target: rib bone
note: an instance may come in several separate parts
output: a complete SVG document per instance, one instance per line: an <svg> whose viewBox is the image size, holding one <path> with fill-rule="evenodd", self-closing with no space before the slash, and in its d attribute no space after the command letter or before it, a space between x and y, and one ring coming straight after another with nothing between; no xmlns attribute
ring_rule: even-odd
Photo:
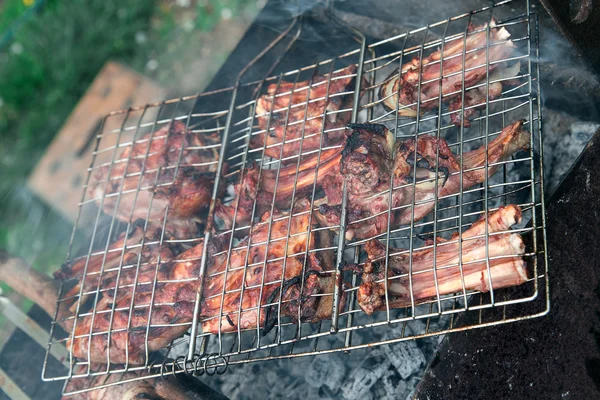
<svg viewBox="0 0 600 400"><path fill-rule="evenodd" d="M486 226L485 219L480 220L462 234L460 238L456 235L448 241L439 241L436 245L435 259L433 247L410 253L404 250L389 248L388 276L386 288L384 271L386 250L385 246L377 240L370 240L365 246L369 258L364 267L363 281L357 293L358 304L368 314L386 308L385 301L386 289L390 300L389 307L398 308L410 306L412 302L416 304L445 295L461 292L478 291L487 292L493 289L519 285L527 281L526 265L522 257L526 249L521 236L509 231L510 226L521 221L521 211L518 206L509 205L489 214L487 222L488 245L486 250ZM462 253L459 253L459 242L462 242ZM462 270L459 265L462 261ZM412 257L412 270L410 263Z"/></svg>

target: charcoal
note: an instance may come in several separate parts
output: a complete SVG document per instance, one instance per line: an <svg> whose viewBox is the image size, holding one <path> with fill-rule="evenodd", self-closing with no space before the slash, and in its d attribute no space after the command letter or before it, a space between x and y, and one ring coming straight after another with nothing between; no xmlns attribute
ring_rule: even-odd
<svg viewBox="0 0 600 400"><path fill-rule="evenodd" d="M425 358L422 351L417 346L415 341L410 340L408 341L402 342L390 347L390 351L386 352L387 357L403 379L407 378L413 374L421 370L423 365L425 365Z"/></svg>
<svg viewBox="0 0 600 400"><path fill-rule="evenodd" d="M413 396L415 392L416 387L420 381L422 377L423 376L416 376L412 378L407 382L407 387L411 389L408 393L405 398L407 400L413 400Z"/></svg>
<svg viewBox="0 0 600 400"><path fill-rule="evenodd" d="M305 378L308 384L314 387L320 387L324 385L328 387L332 393L337 392L341 386L346 373L346 368L342 359L339 355L335 354L325 356L320 356L314 357L312 362L308 367Z"/></svg>
<svg viewBox="0 0 600 400"><path fill-rule="evenodd" d="M366 357L358 367L351 371L342 389L342 393L347 400L362 399L370 395L369 389L383 376L391 364L390 360L385 354L382 346L371 350Z"/></svg>
<svg viewBox="0 0 600 400"><path fill-rule="evenodd" d="M412 387L410 387L407 381L402 379L398 373L392 368L386 372L376 384L371 388L375 398L383 400L393 400L403 398L411 392Z"/></svg>

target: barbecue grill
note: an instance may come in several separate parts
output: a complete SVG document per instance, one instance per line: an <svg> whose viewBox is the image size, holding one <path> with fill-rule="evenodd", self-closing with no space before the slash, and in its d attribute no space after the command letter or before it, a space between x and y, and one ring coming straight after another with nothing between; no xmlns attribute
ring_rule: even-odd
<svg viewBox="0 0 600 400"><path fill-rule="evenodd" d="M171 131L160 129L180 120L194 136L219 135L221 142L197 149L218 152L218 159L202 165L184 165L180 162L170 167L174 178L186 167L210 167L217 171L208 214L203 220L204 234L177 240L162 234L158 240L127 244L127 235L123 247L110 250L122 254L117 267L101 268L99 274L121 272L146 267L140 260L124 260L125 248L170 244L191 246L229 231L228 247L220 253L229 256L241 247L276 246L279 240L287 245L292 235L262 243L242 242L237 238L251 233L252 224L236 224L235 213L231 229L219 225L214 219L217 201L232 201L226 190L245 173L252 159L264 170L276 171L275 193L283 164L296 166L296 178L307 155L320 155L333 148L324 146L282 159L265 156L267 146L252 148L252 139L266 132L257 126L257 102L268 86L294 81L293 91L273 96L290 96L293 92L313 90L322 84L329 88L341 76L333 77L347 66L355 66L355 86L342 94L352 99L349 107L335 111L350 113L352 123L383 123L397 139L416 139L427 135L446 140L451 150L458 155L479 147L486 148L509 123L522 119L531 139L529 152L492 165L485 163L483 170L500 165L500 171L475 187L442 198L434 197L434 210L427 218L399 227L389 226L384 234L355 240L347 236L350 224L345 215L348 193L344 185L341 224L324 228L307 225L306 239L328 229L335 232L334 242L316 246L283 258L283 272L289 256L304 259L302 276L306 276L306 261L310 253L335 256L327 271L336 279L330 290L314 296L331 298L331 317L318 323L296 322L277 316L274 328L268 332L261 326L245 330L238 324L233 332L203 333L198 325L208 321L198 314L204 297L202 282L208 278L209 253L206 245L200 259L199 288L188 333L159 354L146 350L145 365L113 364L108 350L106 364L99 369L88 360L71 357L68 374L57 376L44 369L44 380L75 380L91 376L140 371L146 377L185 373L212 375L226 373L228 366L250 362L351 350L474 328L485 327L541 316L549 312L549 302L542 173L543 166L539 77L538 21L528 2L504 1L383 40L373 42L337 19L331 5L320 10L323 17L355 45L340 49L337 57L319 60L311 65L276 73L302 35L306 17L299 17L245 67L232 87L109 113L102 122L80 204L79 214L71 239L70 260L87 260L83 280L91 282L98 274L86 272L91 257L104 257L120 234L141 226L132 218L139 193L170 187L174 181L158 183L160 171L142 170L137 188L108 193L112 169L131 162L132 156L120 158L122 149L147 142L147 151L140 159L150 156L150 143ZM512 230L526 237L529 243L523 256L531 270L528 279L518 292L509 289L495 290L489 281L489 293L464 290L448 296L437 292L433 301L411 301L411 306L396 310L389 307L368 317L355 301L361 278L342 267L347 264L364 264L361 248L373 237L387 244L384 258L389 261L391 247L402 248L412 267L412 253L438 247L438 239L460 235L479 219L487 220L489 213L509 204L517 204L523 211L523 221ZM489 47L486 41L485 54L486 80L472 86L463 83L456 91L462 99L460 113L465 114L464 100L471 89L482 88L486 91L485 101L468 128L461 124L458 129L451 121L452 113L438 96L433 111L421 112L422 102L415 102L416 117L403 117L395 110L386 110L378 93L387 78L410 60L462 41L474 34L468 27L487 24L483 31L489 36L491 21L509 30L516 50L510 57L493 62L519 65L513 75L496 79L516 82L497 99L490 96ZM111 318L118 310L113 302L111 310L99 310L94 306L107 290L94 283L92 291L83 285L75 298L66 296L68 282L61 287L57 309L74 300L67 318L76 322L78 317ZM120 202L126 195L134 198L128 223L102 212L104 202ZM309 210L280 216L272 204L270 218L253 224L263 224L270 234L274 222L299 217L319 207L314 183ZM267 52L278 52L276 60L262 79L246 81L247 74ZM87 192L98 169L109 168L99 206ZM76 330L61 334L58 324L63 321L56 313L47 352L64 345ZM268 304L258 305L258 314L282 309L284 277L273 283L281 288ZM308 107L310 100L279 110L270 110L264 117L271 121L277 112L286 117L293 107ZM132 303L127 312L154 312L155 280L149 305L141 308ZM77 255L76 238L90 234L89 245ZM294 84L325 74L329 79L298 88ZM158 182L143 186L141 175L154 172ZM86 337L114 334L112 327L105 331L90 330ZM525 313L515 313L512 304L529 303ZM462 259L457 265L434 266L433 274L444 268L464 268ZM220 321L230 317L221 312L209 318ZM345 130L342 126L323 130L321 134ZM147 324L146 339L151 329L169 326ZM163 227L169 223L168 207L161 222ZM260 292L265 287L265 257ZM251 260L245 260L244 273L253 266ZM334 342L322 339L333 334L340 339ZM486 253L488 277L492 258ZM230 293L223 284L220 299ZM424 322L424 330L418 328L414 321ZM254 206L251 220L259 219ZM426 84L419 75L418 88ZM300 150L307 136L299 138ZM414 197L408 208L418 205ZM388 207L388 222L394 209ZM418 273L408 273L409 282ZM157 272L162 262L154 261ZM326 110L321 119L331 117ZM369 339L359 333L369 331ZM460 314L470 318L455 319ZM240 291L252 289L242 285ZM185 149L180 148L179 161Z"/></svg>

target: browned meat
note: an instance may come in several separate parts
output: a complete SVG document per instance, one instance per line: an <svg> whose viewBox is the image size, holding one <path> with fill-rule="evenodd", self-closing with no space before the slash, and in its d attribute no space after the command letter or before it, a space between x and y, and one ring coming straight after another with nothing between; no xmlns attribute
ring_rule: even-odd
<svg viewBox="0 0 600 400"><path fill-rule="evenodd" d="M486 224L483 218L464 232L460 238L456 235L448 241L441 240L437 241L435 259L433 247L411 253L405 250L389 248L388 277L387 289L390 308L401 308L417 304L445 295L466 291L476 291L486 292L490 290L489 283L491 279L493 289L519 285L527 281L526 265L522 257L526 249L520 235L509 232L510 227L521 221L521 209L517 206L509 205L489 214L487 223L488 239L489 273L486 262ZM376 240L371 240L364 245L368 255L368 260L365 264L362 279L357 295L358 305L368 314L386 308L385 299L386 288L384 267L385 263L386 246ZM459 252L459 239L462 245L462 258ZM409 261L412 256L412 274L409 268ZM462 272L458 265L462 259Z"/></svg>
<svg viewBox="0 0 600 400"><path fill-rule="evenodd" d="M121 263L126 264L135 259L141 254L144 258L152 258L157 248L155 242L160 239L160 230L155 226L151 226L144 232L143 226L136 225L128 232L123 232L118 239L109 245L106 252L93 253L90 257L82 257L73 262L65 263L59 270L54 273L55 278L62 280L66 280L82 277L87 263L87 275L97 273L101 270L103 264L105 271L117 268ZM142 240L144 240L145 244L142 248Z"/></svg>
<svg viewBox="0 0 600 400"><path fill-rule="evenodd" d="M486 69L491 71L498 67L505 68L498 61L505 59L511 54L514 48L512 41L508 40L510 34L504 27L497 29L496 24L493 20L490 25L488 42L487 24L477 27L470 27L465 41L461 38L445 43L442 55L442 49L434 52L423 59L415 58L402 66L400 75L396 70L385 80L380 89L379 96L384 106L391 111L397 110L400 116L416 117L418 101L422 112L437 108L440 94L440 70L442 68L441 91L444 103L452 102L461 92L461 87L470 87L484 80L487 75ZM486 48L489 44L487 55L490 64L486 67ZM502 85L490 89L502 91ZM460 119L453 118L453 122L460 124ZM469 97L476 97L477 93L471 93ZM419 96L419 78L421 83ZM468 118L468 113L465 117L465 124ZM440 69L440 60L443 65ZM456 103L452 106L457 109ZM463 54L465 58L463 67ZM462 71L464 71L464 84Z"/></svg>
<svg viewBox="0 0 600 400"><path fill-rule="evenodd" d="M462 124L466 129L471 126L471 118L477 111L479 109L485 108L486 100L486 86L471 89L466 92L464 99L464 118ZM451 111L458 111L450 115L451 121L457 126L461 125L461 96L457 96L448 104L448 109ZM489 85L489 101L498 98L502 95L503 86L501 82L496 82Z"/></svg>
<svg viewBox="0 0 600 400"><path fill-rule="evenodd" d="M215 399L225 398L216 392L213 392L197 379L180 376L176 379L170 379L138 378L145 377L145 370L133 372L102 374L88 377L72 378L67 383L66 392L70 392L85 390L107 384L116 383L120 384L63 397L64 400L71 399L81 400L144 399L155 399L176 400L205 398L208 392ZM0 250L0 281L8 283L11 288L34 302L54 318L57 303L58 287L58 282L45 275L36 271L20 259L12 257ZM74 368L74 374L82 374L87 372L87 365L79 365ZM91 368L92 372L106 371L106 365L92 364ZM67 329L73 327L65 320L62 325ZM58 321L67 314L59 312ZM119 365L110 367L114 370L124 367ZM136 381L125 382L133 379Z"/></svg>
<svg viewBox="0 0 600 400"><path fill-rule="evenodd" d="M198 279L198 266L203 247L202 243L181 254L173 261L156 265L148 265L139 271L135 287L135 270L122 273L117 288L115 279L104 280L102 289L108 289L94 306L95 316L90 313L85 313L77 318L74 336L67 343L67 348L72 348L72 352L75 357L97 363L128 363L136 366L147 363L146 344L149 353L164 348L190 328ZM157 281L153 296L154 281ZM115 312L111 312L114 303Z"/></svg>
<svg viewBox="0 0 600 400"><path fill-rule="evenodd" d="M393 140L388 130L382 125L353 125L354 132L348 140L342 158L340 175L329 174L329 180L338 180L337 184L328 183L324 188L328 202L320 207L319 212L315 214L321 224L326 226L339 225L341 194L341 181L346 177L348 192L348 214L347 239L375 237L387 230L391 180L394 187L391 198L392 214L391 227L409 224L411 220L418 221L434 210L436 195L440 198L458 193L461 187L461 162L463 167L462 180L463 191L486 180L486 176L492 176L499 168L498 162L505 160L516 152L529 147L529 134L522 130L523 121L519 121L503 129L502 133L488 144L487 159L489 167L485 169L486 155L485 146L464 154L462 160L453 154L444 140L425 135L419 137L416 143L414 139L397 141L392 149ZM413 186L413 178L416 174L416 182Z"/></svg>
<svg viewBox="0 0 600 400"><path fill-rule="evenodd" d="M248 238L230 252L228 265L226 253L212 259L208 276L205 282L203 303L201 312L203 317L202 326L204 332L224 332L263 326L266 333L275 323L276 314L268 304L278 303L280 294L283 302L281 314L293 317L298 315L298 303L308 299L309 294L321 291L329 283L319 282L317 278L323 271L321 258L324 252L312 253L307 263L306 268L308 278L304 293L300 294L298 285L308 249L315 249L315 233L308 237L310 210L310 202L304 198L296 203L291 221L288 216L279 214L273 215L270 236L268 236L270 215L266 213L259 222L252 226L248 251ZM312 319L318 311L320 302L327 302L326 298L312 297L310 303L302 304L301 318L304 321ZM283 284L283 294L279 289ZM225 296L222 295L225 284ZM261 298L261 285L263 286Z"/></svg>
<svg viewBox="0 0 600 400"><path fill-rule="evenodd" d="M307 321L322 313L328 297L309 297L328 289L331 283L321 265L323 255L312 254L306 263L307 279L303 294L299 290L304 263L303 256L309 248L314 248L316 234L308 237L309 205L308 200L299 200L291 220L285 215L277 213L277 219L271 226L271 235L267 237L269 214L264 214L262 222L252 225L250 238L238 245L230 254L229 263L225 251L230 236L215 236L207 249L208 260L201 311L202 325L205 332L217 332L221 321L221 331L250 328L260 326L267 331L275 324L278 309L268 305L278 302L282 278L283 283L281 315L295 317ZM203 246L201 242L170 261L147 263L136 272L135 268L122 270L118 280L116 274L105 275L100 285L102 295L94 306L94 314L81 312L76 321L75 334L66 344L75 357L97 363L128 363L134 365L146 364L149 353L162 349L190 328L193 317L194 302L199 282L199 269ZM259 288L264 270L264 286L261 297ZM73 319L66 321L66 329L72 329ZM240 307L240 290L243 286L244 292ZM226 294L221 302L224 284ZM323 276L324 280L316 279Z"/></svg>
<svg viewBox="0 0 600 400"><path fill-rule="evenodd" d="M125 148L110 170L110 165L100 167L95 173L89 186L89 196L95 200L105 213L125 222L133 222L139 219L163 222L168 208L169 212L169 220L199 218L199 213L208 207L212 192L212 186L217 165L219 135L201 135L188 132L182 122L175 121L152 135L148 134L138 140L131 146ZM174 233L182 232L174 228ZM183 224L175 222L180 228Z"/></svg>
<svg viewBox="0 0 600 400"><path fill-rule="evenodd" d="M463 127L470 127L471 123L470 119L477 111L485 108L487 98L486 94L489 89L489 101L502 97L501 96L505 87L515 86L521 83L516 78L520 71L521 63L518 62L510 66L506 63L502 63L489 74L489 84L486 86L485 82L480 86L466 90L464 98L464 119L462 122ZM461 108L462 96L459 94L450 101L448 105L449 111L457 111L450 114L451 121L457 126L461 125Z"/></svg>
<svg viewBox="0 0 600 400"><path fill-rule="evenodd" d="M134 274L138 263L143 269L149 264L152 269L157 261L167 262L173 258L172 248L177 247L166 243L159 245L161 230L155 226L151 226L144 232L143 227L138 225L128 232L121 233L120 238L108 246L108 251L93 253L89 258L83 257L72 263L66 263L53 275L58 279L63 280L78 279L78 281L62 298L75 306L78 301L83 304L88 300L90 295L99 288L103 288L105 284L99 285L100 280L109 281L118 275L119 270L126 271L132 270L128 273ZM83 283L83 294L81 298L78 297Z"/></svg>
<svg viewBox="0 0 600 400"><path fill-rule="evenodd" d="M328 85L329 75L316 76L310 80L296 83L284 82L269 85L267 93L257 100L256 112L259 128L263 131L269 128L268 134L263 132L253 137L250 145L254 148L261 148L266 145L265 156L276 158L285 158L295 155L323 147L338 144L344 139L343 130L334 130L349 122L351 115L351 111L342 111L351 109L353 97L352 93L355 88L356 66L352 65L332 74ZM321 135L322 131L326 131L322 139Z"/></svg>
<svg viewBox="0 0 600 400"><path fill-rule="evenodd" d="M343 148L340 166L340 174L346 178L348 193L359 198L374 194L373 190L382 182L389 182L391 177L394 154L394 146L395 140L393 136L384 125L376 124L352 124L347 127L353 131ZM326 193L331 193L331 198L336 196L325 187ZM335 204L335 201L330 201L329 204Z"/></svg>
<svg viewBox="0 0 600 400"><path fill-rule="evenodd" d="M228 205L218 204L215 214L223 220L226 228L231 228L235 211L237 206L237 227L247 225L255 205L255 215L260 215L275 203L279 209L288 209L295 189L296 196L311 194L314 186L317 191L323 190L326 196L315 216L323 226L338 226L341 207L343 178L347 179L347 189L349 194L347 239L372 237L387 231L390 199L389 190L393 179L394 188L392 199L392 226L408 224L412 218L414 194L414 220L418 221L431 212L435 205L436 191L439 198L460 192L461 184L461 159L453 154L444 140L425 135L418 138L415 161L415 140L396 141L385 126L376 124L349 124L348 137L343 151L332 149L323 151L319 160L316 154L309 157L301 164L296 175L296 165L284 167L280 170L278 179L276 170L261 170L253 163L248 165L242 179L236 186L237 197ZM504 128L500 135L488 144L488 162L487 175L492 176L500 166L496 164L529 145L529 135L522 130L522 120ZM464 191L486 179L485 156L485 146L478 149L464 154L462 161L464 172L462 176L462 186ZM413 190L413 173L418 181ZM438 173L436 182L436 163Z"/></svg>
<svg viewBox="0 0 600 400"><path fill-rule="evenodd" d="M321 155L314 154L304 158L303 162L299 164L298 171L296 165L291 165L281 168L278 174L276 169L261 169L254 163L249 163L242 178L235 186L236 197L229 205L219 204L216 208L216 215L223 221L226 228L231 229L235 211L237 207L236 222L237 226L249 224L254 202L256 201L255 215L260 215L271 208L273 202L280 209L287 209L291 208L292 195L298 198L312 193L313 187L320 188L327 177L332 174L339 174L339 165L341 157L341 148L322 151Z"/></svg>

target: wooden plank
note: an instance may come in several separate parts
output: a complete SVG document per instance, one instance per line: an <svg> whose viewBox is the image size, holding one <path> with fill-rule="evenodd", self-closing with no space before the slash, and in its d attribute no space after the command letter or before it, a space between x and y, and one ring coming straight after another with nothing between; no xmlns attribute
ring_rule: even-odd
<svg viewBox="0 0 600 400"><path fill-rule="evenodd" d="M68 219L74 221L78 211L78 205L81 200L83 188L92 159L92 155L96 144L96 138L105 116L112 111L128 108L133 105L141 105L165 99L166 90L147 78L115 62L107 62L84 96L75 108L53 141L29 178L28 185L30 189ZM119 129L126 115L125 113L109 117L102 131L103 134L113 129ZM115 146L117 134L108 134L102 138L102 147ZM155 117L151 114L157 110L152 109L143 116L145 121ZM129 115L127 125L130 125L133 115Z"/></svg>

